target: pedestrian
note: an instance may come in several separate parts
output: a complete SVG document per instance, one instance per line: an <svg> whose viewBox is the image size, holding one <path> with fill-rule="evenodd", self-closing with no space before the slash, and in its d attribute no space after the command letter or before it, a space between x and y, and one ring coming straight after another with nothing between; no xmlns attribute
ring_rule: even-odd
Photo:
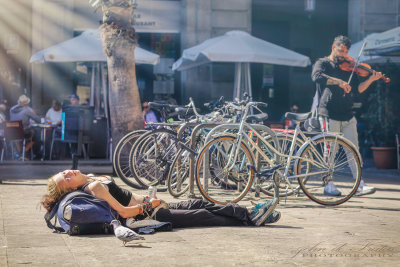
<svg viewBox="0 0 400 267"><path fill-rule="evenodd" d="M357 127L357 121L353 114L352 110L354 99L357 95L363 93L375 81L383 77L382 73L373 71L371 75L367 78L359 77L351 72L342 70L340 65L346 58L351 45L350 39L345 36L337 36L333 42L330 55L323 58L318 59L313 68L312 75L312 79L316 86L316 96L314 99L313 108L317 108L321 129L325 132L340 132L355 145L359 149ZM375 193L376 188L367 186L362 178L356 193L358 196ZM328 182L324 190L324 194L328 195L337 196L341 193L332 182ZM351 80L348 79L352 76Z"/></svg>
<svg viewBox="0 0 400 267"><path fill-rule="evenodd" d="M118 186L111 177L103 176L97 177L90 175L84 175L78 170L65 170L49 178L47 186L48 194L44 195L41 203L47 211L51 211L52 207L66 194L79 189L100 199L104 200L123 218L127 218L144 219L145 210L149 214L162 203L158 198L150 199L147 197L133 193ZM191 200L167 204L168 208L157 209L154 219L163 222L170 222L174 228L185 227L210 226L237 226L264 225L267 223L274 223L280 219L280 212L273 210L275 205L271 201L257 204L256 206L249 208L242 207L235 203L228 203L226 206L207 202L202 200Z"/></svg>

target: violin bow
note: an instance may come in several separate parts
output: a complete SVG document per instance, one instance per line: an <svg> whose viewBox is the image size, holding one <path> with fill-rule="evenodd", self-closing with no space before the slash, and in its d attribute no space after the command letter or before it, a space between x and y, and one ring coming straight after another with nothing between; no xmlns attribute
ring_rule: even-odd
<svg viewBox="0 0 400 267"><path fill-rule="evenodd" d="M352 71L348 81L348 83L349 85L351 81L356 67L357 66L361 55L363 51L366 44L366 41L364 41L361 48L356 61L355 66Z"/></svg>

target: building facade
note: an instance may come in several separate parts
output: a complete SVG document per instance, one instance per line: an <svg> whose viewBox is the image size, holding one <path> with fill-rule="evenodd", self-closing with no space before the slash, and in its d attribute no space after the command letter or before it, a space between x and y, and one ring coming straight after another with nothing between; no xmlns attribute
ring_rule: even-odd
<svg viewBox="0 0 400 267"><path fill-rule="evenodd" d="M399 25L400 0L304 0L147 0L137 0L138 7L135 13L135 26L137 30L141 47L159 54L162 59L161 65L156 67L143 65L137 67L138 84L144 100L151 100L163 94L170 94L180 103L186 103L189 97L193 97L199 104L223 95L228 99L233 97L234 64L216 63L204 65L187 71L174 73L169 69L172 62L179 58L183 50L231 30L243 30L257 37L284 47L310 57L312 62L330 53L330 48L333 37L340 34L349 35L354 42L360 40L370 33L383 31ZM84 97L89 96L90 73L92 69L89 64L59 63L29 64L30 56L36 52L76 36L86 29L97 28L101 20L101 11L95 12L89 5L88 1L76 0L16 0L12 1L0 0L4 8L0 10L0 21L1 39L0 54L1 58L0 67L1 81L0 98L7 98L12 105L22 92L31 96L33 107L41 113L45 112L54 98L63 99L77 91ZM264 64L251 64L253 95L255 99L269 103L272 120L278 120L293 102L299 104L301 111L308 111L314 91L310 77L311 66L303 68Z"/></svg>

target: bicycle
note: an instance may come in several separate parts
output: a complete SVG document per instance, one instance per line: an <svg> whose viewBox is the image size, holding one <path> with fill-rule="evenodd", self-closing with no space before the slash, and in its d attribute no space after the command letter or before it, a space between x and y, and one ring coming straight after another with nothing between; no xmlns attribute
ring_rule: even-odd
<svg viewBox="0 0 400 267"><path fill-rule="evenodd" d="M113 166L116 173L126 184L136 189L143 189L143 186L135 182L136 180L129 166L129 155L131 148L138 138L144 134L147 130L138 130L129 133L122 138L118 143L115 149L113 156Z"/></svg>
<svg viewBox="0 0 400 267"><path fill-rule="evenodd" d="M172 162L182 146L186 147L190 150L187 139L190 137L190 127L186 133L186 134L178 138L177 131L164 128L154 129L154 128L140 137L131 148L129 159L129 164L131 172L135 174L135 177L139 184L146 186L158 184L161 182L166 182L170 166ZM196 117L190 119L186 118L185 121L190 121L186 124L172 125L176 128L181 128L189 124L193 127L209 120L219 119L221 116L214 112L207 115L202 115L198 114L192 99L190 97L190 104L185 107L181 107L175 110L181 116L188 114L194 114ZM222 101L224 99L220 98L218 102ZM215 102L213 105L216 106Z"/></svg>
<svg viewBox="0 0 400 267"><path fill-rule="evenodd" d="M247 194L254 182L254 173L261 183L272 183L274 188L274 198L279 199L279 187L281 182L286 182L287 186L294 190L289 179L297 179L300 187L307 197L316 202L323 205L338 205L347 201L356 191L360 182L361 172L360 156L354 145L348 140L339 134L323 133L310 138L303 133L298 124L294 132L289 154L280 153L273 145L245 121L250 107L265 104L260 102L249 102L244 108L244 114L240 124L238 133L234 135L222 135L207 143L199 153L196 164L195 176L198 188L203 197L212 202L223 204L230 202L238 202ZM324 196L324 187L329 182L335 182L336 187L343 193L339 196ZM287 113L287 118L298 122L303 121L310 117L311 113L300 114L292 113ZM249 145L256 150L264 163L260 171L255 167L254 154ZM293 155L298 135L305 140L295 155ZM260 147L261 143L278 157L273 158L267 155ZM257 137L257 144L247 134L250 129ZM212 176L208 175L210 171L214 172Z"/></svg>
<svg viewBox="0 0 400 267"><path fill-rule="evenodd" d="M118 143L114 151L113 156L113 167L117 175L128 185L136 189L146 189L145 185L141 184L136 181L136 174L130 170L129 157L132 147L140 136L141 136L150 130L144 130L138 130L130 132L123 137ZM152 102L148 103L153 106L152 108L159 111L164 122L170 118L172 110L180 106L164 104L160 104ZM166 125L172 127L174 123L165 124L163 123L157 123L157 125Z"/></svg>

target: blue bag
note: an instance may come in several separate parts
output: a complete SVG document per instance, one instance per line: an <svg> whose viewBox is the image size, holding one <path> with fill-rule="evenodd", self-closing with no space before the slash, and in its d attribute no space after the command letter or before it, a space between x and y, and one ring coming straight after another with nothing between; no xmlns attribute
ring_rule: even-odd
<svg viewBox="0 0 400 267"><path fill-rule="evenodd" d="M113 233L113 229L110 223L113 219L119 219L118 213L110 207L108 203L82 191L78 190L70 193L65 196L55 205L51 211L46 213L45 218L48 227L57 231L58 232L65 232L70 235L99 234L109 234ZM62 227L57 227L57 220L61 226ZM53 224L51 221L55 216L55 221Z"/></svg>

